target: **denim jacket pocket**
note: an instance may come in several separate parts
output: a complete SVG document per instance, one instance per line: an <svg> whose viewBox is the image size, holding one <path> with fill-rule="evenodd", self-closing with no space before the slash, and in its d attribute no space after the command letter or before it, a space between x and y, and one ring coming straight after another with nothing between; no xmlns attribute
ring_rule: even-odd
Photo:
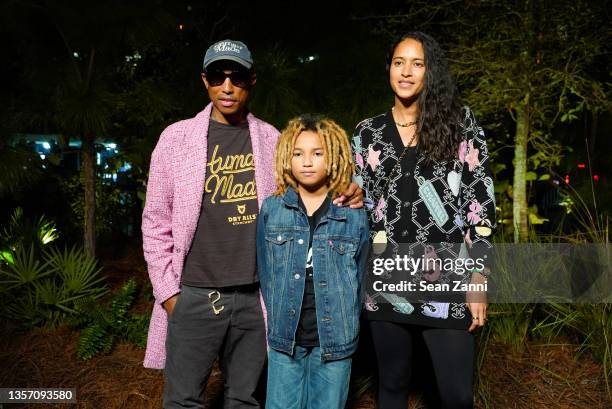
<svg viewBox="0 0 612 409"><path fill-rule="evenodd" d="M269 258L274 264L279 263L288 263L290 254L291 244L293 239L292 235L286 232L268 232L265 237Z"/></svg>
<svg viewBox="0 0 612 409"><path fill-rule="evenodd" d="M356 243L351 240L344 238L330 238L328 241L328 245L337 253L340 255L345 255L354 256L356 249Z"/></svg>
<svg viewBox="0 0 612 409"><path fill-rule="evenodd" d="M292 239L291 235L290 235L285 232L279 232L277 233L272 231L267 233L265 238L267 242L277 245L282 245L291 240Z"/></svg>
<svg viewBox="0 0 612 409"><path fill-rule="evenodd" d="M277 232L271 231L273 232L267 232L265 236L267 256L271 267L271 271L277 271L278 267L286 266L290 265L292 244L293 236L285 231Z"/></svg>
<svg viewBox="0 0 612 409"><path fill-rule="evenodd" d="M333 237L328 240L328 244L331 250L330 256L330 261L340 275L345 279L353 290L357 290L358 286L358 280L356 276L354 276L358 271L354 257L357 250L357 243L352 239L341 237Z"/></svg>

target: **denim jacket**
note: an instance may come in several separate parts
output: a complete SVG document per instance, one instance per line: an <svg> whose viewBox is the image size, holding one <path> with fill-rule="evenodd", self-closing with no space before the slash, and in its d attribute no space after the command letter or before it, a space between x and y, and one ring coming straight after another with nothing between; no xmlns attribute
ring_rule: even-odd
<svg viewBox="0 0 612 409"><path fill-rule="evenodd" d="M313 274L318 331L322 359L326 361L341 359L349 356L355 352L358 342L361 305L361 284L369 249L369 234L367 217L364 209L354 209L331 205L315 227L312 245ZM310 231L307 215L299 206L298 194L290 187L283 196L271 196L265 200L258 216L257 237L257 260L261 288L268 315L268 343L271 348L292 355L295 345L295 334L299 321L305 285L305 275Z"/></svg>

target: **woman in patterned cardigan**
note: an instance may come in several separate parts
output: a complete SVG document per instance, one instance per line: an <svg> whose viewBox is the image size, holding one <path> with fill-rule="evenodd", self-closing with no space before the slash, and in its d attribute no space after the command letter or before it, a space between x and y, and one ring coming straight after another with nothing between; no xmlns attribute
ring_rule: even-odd
<svg viewBox="0 0 612 409"><path fill-rule="evenodd" d="M369 321L379 366L379 409L407 408L414 337L422 337L430 353L442 406L446 408L470 408L473 404L473 376L474 342L472 331L486 322L486 297L481 293L473 293L466 299L466 289L486 288L486 277L490 270L487 261L491 235L495 226L495 203L493 185L488 162L489 157L484 134L469 108L462 105L443 52L436 41L425 33L413 32L400 38L393 46L387 60L387 68L395 102L390 111L357 124L353 139L358 182L365 190L374 253L366 286L366 317Z"/></svg>

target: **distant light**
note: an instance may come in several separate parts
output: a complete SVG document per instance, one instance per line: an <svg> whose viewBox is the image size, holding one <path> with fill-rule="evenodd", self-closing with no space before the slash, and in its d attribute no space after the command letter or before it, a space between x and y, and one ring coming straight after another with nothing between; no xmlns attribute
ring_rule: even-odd
<svg viewBox="0 0 612 409"><path fill-rule="evenodd" d="M75 58L79 58L79 54L77 52L73 52L73 57Z"/></svg>
<svg viewBox="0 0 612 409"><path fill-rule="evenodd" d="M47 142L43 142L42 145L43 148L47 150L50 150L51 149L51 145Z"/></svg>
<svg viewBox="0 0 612 409"><path fill-rule="evenodd" d="M40 157L43 161L46 157L46 155L42 154L40 154Z"/></svg>
<svg viewBox="0 0 612 409"><path fill-rule="evenodd" d="M113 149L113 150L117 148L117 144L115 143L110 143L106 145L108 147L106 148L112 149Z"/></svg>
<svg viewBox="0 0 612 409"><path fill-rule="evenodd" d="M599 176L596 174L594 176L593 174L593 179L596 183L597 182L599 181Z"/></svg>
<svg viewBox="0 0 612 409"><path fill-rule="evenodd" d="M587 167L586 166L584 163L579 163L578 166L579 169L583 169Z"/></svg>
<svg viewBox="0 0 612 409"><path fill-rule="evenodd" d="M298 56L297 59L300 64L309 63L315 61L319 59L319 55L315 54L301 57L303 56Z"/></svg>
<svg viewBox="0 0 612 409"><path fill-rule="evenodd" d="M136 52L132 55L126 55L125 57L125 61L129 63L132 62L133 62L132 66L136 66L137 61L141 60L142 59L142 55L138 52L140 51L134 51Z"/></svg>
<svg viewBox="0 0 612 409"><path fill-rule="evenodd" d="M101 155L100 153L96 153L96 161L97 165L100 165L101 163Z"/></svg>
<svg viewBox="0 0 612 409"><path fill-rule="evenodd" d="M565 184L569 184L570 182L570 177L569 175L565 175L565 179L564 177Z"/></svg>
<svg viewBox="0 0 612 409"><path fill-rule="evenodd" d="M179 24L178 27L179 30L183 30L184 26L183 24Z"/></svg>

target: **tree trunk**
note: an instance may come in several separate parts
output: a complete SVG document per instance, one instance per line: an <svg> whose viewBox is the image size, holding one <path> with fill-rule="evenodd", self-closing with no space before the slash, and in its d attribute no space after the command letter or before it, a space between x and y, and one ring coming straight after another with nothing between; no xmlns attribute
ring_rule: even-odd
<svg viewBox="0 0 612 409"><path fill-rule="evenodd" d="M526 95L524 100L517 109L514 158L513 198L513 208L514 242L528 242L528 206L526 190L527 156L527 150L529 130L529 95Z"/></svg>
<svg viewBox="0 0 612 409"><path fill-rule="evenodd" d="M84 135L82 142L82 161L84 180L84 251L90 256L95 257L95 243L96 239L95 224L96 196L96 157L94 145L94 137L90 135Z"/></svg>

